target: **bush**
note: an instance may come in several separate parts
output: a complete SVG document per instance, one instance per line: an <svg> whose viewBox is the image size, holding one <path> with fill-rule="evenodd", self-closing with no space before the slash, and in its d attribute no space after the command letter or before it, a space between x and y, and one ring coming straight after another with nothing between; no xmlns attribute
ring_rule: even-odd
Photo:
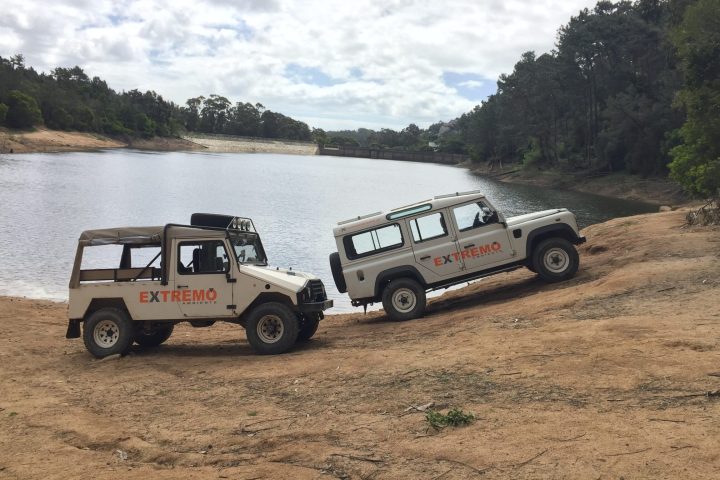
<svg viewBox="0 0 720 480"><path fill-rule="evenodd" d="M8 102L8 110L6 118L6 123L13 128L28 128L38 124L42 123L42 119L41 112L34 98L19 91L14 90L10 92Z"/></svg>
<svg viewBox="0 0 720 480"><path fill-rule="evenodd" d="M6 118L6 117L9 107L3 103L0 103L0 124L3 124Z"/></svg>
<svg viewBox="0 0 720 480"><path fill-rule="evenodd" d="M446 415L433 410L428 410L426 413L426 420L433 429L439 430L447 426L452 426L454 427L468 425L475 421L475 416L471 413L466 413L457 408L452 408Z"/></svg>

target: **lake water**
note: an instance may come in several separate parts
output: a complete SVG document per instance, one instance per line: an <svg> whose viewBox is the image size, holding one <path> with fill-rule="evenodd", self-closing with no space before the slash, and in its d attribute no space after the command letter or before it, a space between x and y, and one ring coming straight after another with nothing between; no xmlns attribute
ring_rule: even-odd
<svg viewBox="0 0 720 480"><path fill-rule="evenodd" d="M582 227L614 217L656 211L656 206L572 192L505 184L471 174L465 169L433 164L341 157L262 154L220 154L189 152L153 153L129 150L109 150L98 152L0 155L0 247L2 251L0 270L0 294L62 300L67 298L67 285L73 262L77 239L81 231L94 228L188 223L192 212L223 213L251 217L261 235L271 265L312 272L322 278L337 312L351 310L349 299L335 290L328 262L328 254L336 250L332 230L337 222L351 217L397 207L444 193L480 189L508 216L557 207L567 207L575 213Z"/></svg>

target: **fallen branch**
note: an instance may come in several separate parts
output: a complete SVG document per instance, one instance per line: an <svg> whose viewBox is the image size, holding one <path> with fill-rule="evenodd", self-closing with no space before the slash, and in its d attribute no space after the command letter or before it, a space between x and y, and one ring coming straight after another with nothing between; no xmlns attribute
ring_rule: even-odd
<svg viewBox="0 0 720 480"><path fill-rule="evenodd" d="M545 449L533 457L525 461L512 465L511 466L515 468L519 468L524 466L535 460L546 453L550 449Z"/></svg>
<svg viewBox="0 0 720 480"><path fill-rule="evenodd" d="M681 423L686 423L686 421L684 420L662 419L664 418L650 418L647 420L652 421L660 421L664 422Z"/></svg>
<svg viewBox="0 0 720 480"><path fill-rule="evenodd" d="M635 451L618 453L614 454L608 454L605 456L609 457L622 456L627 455L631 455L644 452L652 449L649 447L647 448Z"/></svg>
<svg viewBox="0 0 720 480"><path fill-rule="evenodd" d="M546 437L548 440L560 442L567 442L571 441L576 440L585 436L586 436L586 433L582 433L582 434L566 439L554 438L550 437Z"/></svg>
<svg viewBox="0 0 720 480"><path fill-rule="evenodd" d="M481 475L485 474L488 471L495 467L494 466L490 466L485 468L486 469L481 469L460 461L452 460L444 458L441 458L440 461L443 461L463 466L472 470Z"/></svg>
<svg viewBox="0 0 720 480"><path fill-rule="evenodd" d="M373 458L357 456L349 454L343 454L335 453L330 455L331 457L333 456L337 456L347 458L358 461L362 461L374 463L383 463L384 461L385 460Z"/></svg>

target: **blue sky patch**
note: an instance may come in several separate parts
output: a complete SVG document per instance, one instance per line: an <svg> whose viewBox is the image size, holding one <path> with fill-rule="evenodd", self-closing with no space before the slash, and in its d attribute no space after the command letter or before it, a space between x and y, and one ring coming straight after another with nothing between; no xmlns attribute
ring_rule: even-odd
<svg viewBox="0 0 720 480"><path fill-rule="evenodd" d="M230 30L235 31L238 37L242 37L246 40L252 39L254 35L253 29L242 19L237 19L235 23L223 23L213 24L209 26L218 30Z"/></svg>
<svg viewBox="0 0 720 480"><path fill-rule="evenodd" d="M286 66L285 72L287 77L297 83L302 83L316 85L323 87L335 85L343 82L334 79L330 77L317 68L313 67L304 67L297 64L291 63Z"/></svg>
<svg viewBox="0 0 720 480"><path fill-rule="evenodd" d="M443 72L443 82L450 87L455 88L459 94L465 98L478 102L484 100L490 95L495 93L497 89L496 81L488 79L479 75L474 74L451 72Z"/></svg>

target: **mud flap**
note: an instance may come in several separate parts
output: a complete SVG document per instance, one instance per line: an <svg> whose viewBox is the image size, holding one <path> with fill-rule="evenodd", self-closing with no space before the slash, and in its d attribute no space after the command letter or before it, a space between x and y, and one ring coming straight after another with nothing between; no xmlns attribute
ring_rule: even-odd
<svg viewBox="0 0 720 480"><path fill-rule="evenodd" d="M80 325L81 321L76 319L74 320L69 320L68 328L66 334L66 338L69 339L75 338L79 338L81 335Z"/></svg>

